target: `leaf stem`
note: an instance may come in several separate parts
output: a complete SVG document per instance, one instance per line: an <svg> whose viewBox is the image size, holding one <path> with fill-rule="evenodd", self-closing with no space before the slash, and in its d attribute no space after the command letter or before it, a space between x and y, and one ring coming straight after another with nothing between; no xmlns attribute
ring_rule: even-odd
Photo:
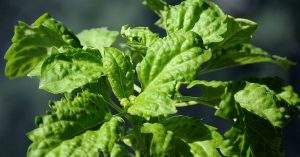
<svg viewBox="0 0 300 157"><path fill-rule="evenodd" d="M134 90L139 93L141 93L141 89L138 85L134 84Z"/></svg>
<svg viewBox="0 0 300 157"><path fill-rule="evenodd" d="M200 104L210 107L214 108L217 107L206 100L200 99L202 98L187 96L183 96L181 97L177 97L174 99L180 101L174 105L177 107L182 107L189 106L193 105Z"/></svg>

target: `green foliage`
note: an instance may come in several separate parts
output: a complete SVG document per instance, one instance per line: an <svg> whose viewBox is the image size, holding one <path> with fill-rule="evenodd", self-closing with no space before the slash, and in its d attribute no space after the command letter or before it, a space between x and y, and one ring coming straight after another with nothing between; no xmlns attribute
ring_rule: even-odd
<svg viewBox="0 0 300 157"><path fill-rule="evenodd" d="M103 156L121 157L134 156L156 157L177 156L213 157L228 156L265 157L269 156L282 157L284 153L282 146L282 130L292 116L300 116L300 98L293 90L292 86L284 84L282 80L276 77L262 78L252 78L236 81L218 81L196 80L197 76L219 69L248 64L263 62L268 62L277 64L287 68L294 63L282 57L271 55L263 50L251 44L252 35L257 27L256 23L245 19L235 18L226 14L213 2L206 0L186 0L175 6L170 5L162 0L144 0L144 4L154 11L160 18L156 24L166 30L167 35L163 37L153 32L147 27L139 27L131 28L126 25L121 28L120 34L125 40L118 48L112 46L117 39L119 33L115 31L110 31L105 28L97 28L83 31L76 36L61 23L53 19L47 14L43 15L30 25L20 22L15 28L15 34L12 40L12 45L7 51L5 57L7 63L5 72L7 77L12 78L22 77L26 74L31 77L36 76L40 81L40 88L54 94L64 93L62 100L49 102L50 110L43 116L37 116L36 121L37 128L27 134L32 143L28 150L27 156L37 157L48 156ZM215 116L231 121L233 125L224 135L220 134L216 128L192 117L176 115L178 107L187 107L191 105L205 105L215 109ZM187 88L200 87L203 92L195 97L183 95L179 90L186 83ZM127 122L131 125L125 128Z"/></svg>

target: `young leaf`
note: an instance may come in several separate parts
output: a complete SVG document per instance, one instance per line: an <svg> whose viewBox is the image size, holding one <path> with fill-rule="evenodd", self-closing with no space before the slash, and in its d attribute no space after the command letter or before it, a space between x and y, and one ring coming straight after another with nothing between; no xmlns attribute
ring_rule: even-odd
<svg viewBox="0 0 300 157"><path fill-rule="evenodd" d="M12 40L13 43L6 53L4 58L8 61L7 63L5 72L7 77L14 78L23 76L29 72L37 65L42 61L50 54L49 49L54 46L56 47L67 46L80 47L80 44L77 38L73 35L71 31L64 27L62 23L56 21L47 14L45 14L40 17L31 25L21 22L15 27L15 34Z"/></svg>
<svg viewBox="0 0 300 157"><path fill-rule="evenodd" d="M261 62L269 62L274 63L280 65L285 68L287 68L294 63L282 57L274 55L270 55L265 51L250 44L242 44L226 49L221 50L213 56L207 67L200 72L200 73L204 73L215 70L219 69L238 65L242 65Z"/></svg>
<svg viewBox="0 0 300 157"><path fill-rule="evenodd" d="M201 38L197 34L190 32L184 33L179 32L170 35L164 39L158 39L154 44L150 46L145 57L142 62L137 65L137 72L139 80L141 83L143 91L136 99L133 105L128 109L129 113L137 115L142 115L146 118L153 116L155 116L174 113L175 110L171 102L172 91L173 93L177 82L189 82L196 76L203 63L210 59L211 53L210 51L201 49L202 43ZM166 108L172 109L165 112L159 108ZM147 108L149 110L142 110ZM158 110L163 112L157 112Z"/></svg>
<svg viewBox="0 0 300 157"><path fill-rule="evenodd" d="M131 47L132 47L134 51L138 51L139 52L144 56L148 47L149 47L159 38L158 34L154 33L147 27L139 27L131 28L127 25L123 26L122 25L121 33L122 37L127 39L128 40L127 44Z"/></svg>
<svg viewBox="0 0 300 157"><path fill-rule="evenodd" d="M56 94L57 93L70 92L74 89L82 86L88 83L98 79L104 75L104 69L102 64L101 57L100 53L96 50L88 49L85 50L81 49L66 49L64 53L57 54L53 55L45 60L42 66L41 75L40 88L52 93Z"/></svg>
<svg viewBox="0 0 300 157"><path fill-rule="evenodd" d="M33 141L28 151L28 156L77 156L84 152L89 154L89 156L96 156L101 151L106 154L111 151L115 143L122 133L122 126L124 122L120 117L111 117L111 114L101 96L84 91L74 96L68 97L59 101L50 104L52 110L46 115L41 117L37 117L36 122L38 128L28 133L29 139ZM111 120L102 124L104 122L111 118ZM94 130L101 125L100 129Z"/></svg>
<svg viewBox="0 0 300 157"><path fill-rule="evenodd" d="M134 85L133 78L133 66L130 58L122 52L119 50L115 48L105 48L105 53L103 59L103 63L107 76L108 74L108 79L111 85L113 91L117 98L120 100L123 98L127 98L131 95L133 94L133 83Z"/></svg>
<svg viewBox="0 0 300 157"><path fill-rule="evenodd" d="M80 41L83 46L96 48L101 51L102 51L104 47L108 47L112 45L115 41L117 39L118 33L117 31L110 31L105 27L103 28L97 28L86 30L84 30L78 34L77 35Z"/></svg>

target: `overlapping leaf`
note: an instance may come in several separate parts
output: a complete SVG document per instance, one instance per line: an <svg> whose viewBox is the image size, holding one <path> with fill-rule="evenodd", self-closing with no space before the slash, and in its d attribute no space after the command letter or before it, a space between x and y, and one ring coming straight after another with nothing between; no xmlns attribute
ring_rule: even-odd
<svg viewBox="0 0 300 157"><path fill-rule="evenodd" d="M133 66L130 58L122 52L119 50L115 48L106 48L105 50L105 54L103 58L103 64L111 86L114 93L120 101L123 98L128 98L133 92Z"/></svg>
<svg viewBox="0 0 300 157"><path fill-rule="evenodd" d="M111 115L102 97L96 94L92 94L86 91L84 91L74 96L68 96L60 101L50 103L52 110L46 115L41 117L37 117L36 122L38 128L28 133L28 137L33 141L28 151L28 156L76 156L80 155L93 156L99 156L100 151L106 154L112 151L112 149L122 133L122 126L124 122L120 117L113 117L110 121Z"/></svg>
<svg viewBox="0 0 300 157"><path fill-rule="evenodd" d="M90 49L82 50L84 49L69 49L71 48L65 50L65 53L61 53L53 55L45 60L42 66L41 73L40 88L53 93L57 93L70 92L74 89L82 86L88 83L99 79L105 72L103 67L100 53L96 50Z"/></svg>
<svg viewBox="0 0 300 157"><path fill-rule="evenodd" d="M176 112L175 108L172 104L171 96L177 82L189 82L194 78L201 67L202 64L209 60L211 55L210 51L201 49L202 43L201 39L197 34L190 32L185 33L180 32L172 34L164 39L158 39L154 44L150 46L145 57L142 62L137 65L137 72L139 80L141 83L143 92L137 97L133 105L128 109L129 113L136 115L141 115L147 118L155 116L174 113Z"/></svg>
<svg viewBox="0 0 300 157"><path fill-rule="evenodd" d="M56 21L47 14L45 14L40 17L31 25L21 22L15 27L15 34L12 40L13 44L6 52L5 59L8 61L6 67L6 75L11 78L14 78L23 76L32 70L37 65L42 61L50 54L49 49L54 46L56 47L67 46L80 47L79 40L75 37L71 31L64 27L62 23Z"/></svg>

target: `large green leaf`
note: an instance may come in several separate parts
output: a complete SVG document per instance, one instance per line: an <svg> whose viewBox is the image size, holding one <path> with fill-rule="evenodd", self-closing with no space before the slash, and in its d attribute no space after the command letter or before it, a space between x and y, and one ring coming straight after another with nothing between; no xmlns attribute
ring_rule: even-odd
<svg viewBox="0 0 300 157"><path fill-rule="evenodd" d="M147 53L142 62L137 65L137 72L139 80L141 83L143 92L136 98L134 104L128 109L129 113L136 115L141 115L147 118L154 116L170 114L176 112L175 107L173 106L171 98L175 90L175 86L177 82L189 82L195 77L200 69L202 64L209 60L211 55L210 51L201 49L202 43L201 39L197 34L190 32L185 33L180 32L172 34L163 39L159 39L152 45L148 48ZM167 110L163 109L167 107Z"/></svg>
<svg viewBox="0 0 300 157"><path fill-rule="evenodd" d="M45 60L42 66L41 75L40 88L52 93L57 93L70 92L74 89L82 86L88 83L99 79L105 72L102 64L101 57L100 53L96 50L90 49L82 50L84 49L69 49L71 48L65 50L65 53L61 53L53 55Z"/></svg>
<svg viewBox="0 0 300 157"><path fill-rule="evenodd" d="M102 51L104 47L108 47L112 45L115 41L117 39L118 33L117 31L110 31L105 27L103 28L97 28L86 30L84 30L77 35L82 45L84 46L96 48Z"/></svg>
<svg viewBox="0 0 300 157"><path fill-rule="evenodd" d="M105 52L103 59L103 63L107 76L108 74L108 79L111 85L112 89L114 93L120 101L123 98L127 98L131 95L133 94L133 83L134 85L133 78L133 66L130 58L121 51L115 48L107 48L106 47Z"/></svg>
<svg viewBox="0 0 300 157"><path fill-rule="evenodd" d="M66 46L80 47L79 40L75 37L71 31L64 27L62 23L56 21L47 14L45 14L40 17L31 25L21 22L15 27L15 34L12 40L13 43L6 53L4 58L8 61L7 63L5 72L7 77L14 78L23 76L29 72L49 55L51 54L48 50L53 46L57 47Z"/></svg>
<svg viewBox="0 0 300 157"><path fill-rule="evenodd" d="M274 55L270 55L265 51L250 44L241 44L230 48L221 50L215 54L214 55L206 68L201 71L201 73L203 73L219 69L233 66L242 65L261 62L269 62L274 63L280 65L285 68L287 68L294 63L282 57Z"/></svg>
<svg viewBox="0 0 300 157"><path fill-rule="evenodd" d="M111 114L103 99L100 95L88 93L86 90L74 96L68 96L59 101L50 103L51 111L47 112L48 115L36 117L36 123L38 128L28 133L29 139L33 141L28 150L28 156L77 156L81 155L90 156L98 156L101 150L105 155L112 151L113 147L118 140L122 133L122 129L124 121L119 117L115 117L111 118Z"/></svg>

